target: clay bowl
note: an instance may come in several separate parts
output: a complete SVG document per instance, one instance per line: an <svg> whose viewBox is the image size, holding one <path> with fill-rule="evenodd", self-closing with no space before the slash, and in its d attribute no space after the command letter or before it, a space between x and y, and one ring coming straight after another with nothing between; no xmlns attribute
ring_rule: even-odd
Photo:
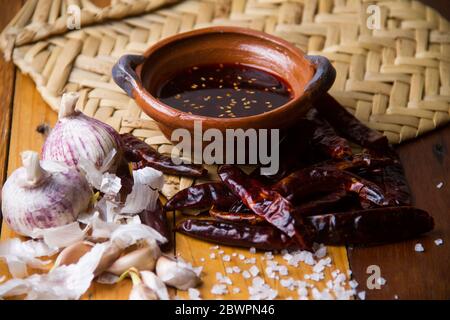
<svg viewBox="0 0 450 320"><path fill-rule="evenodd" d="M113 79L129 96L133 98L146 114L156 121L163 134L170 140L173 129L184 128L193 133L195 121L202 121L202 130L213 128L223 131L227 129L285 129L295 124L309 109L316 98L326 93L335 80L335 70L326 58L319 56L308 56L291 44L277 37L255 30L233 27L210 27L176 35L165 39L152 46L143 56L135 55L123 55L113 69ZM173 75L187 68L204 64L217 64L220 63L241 63L267 71L284 79L291 86L293 98L282 106L268 112L246 117L228 118L207 117L185 113L161 102L155 96L158 87Z"/></svg>

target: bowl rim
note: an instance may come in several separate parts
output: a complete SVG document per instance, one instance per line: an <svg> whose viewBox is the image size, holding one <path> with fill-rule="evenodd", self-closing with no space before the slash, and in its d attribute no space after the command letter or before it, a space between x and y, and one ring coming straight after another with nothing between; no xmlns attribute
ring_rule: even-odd
<svg viewBox="0 0 450 320"><path fill-rule="evenodd" d="M228 26L214 26L194 30L174 35L159 41L145 51L142 62L137 65L135 69L139 81L134 85L138 87L138 92L133 92L133 96L139 104L139 100L144 100L146 104L140 104L141 108L148 114L156 112L161 113L166 116L175 117L188 122L196 121L200 121L219 124L227 124L236 127L242 124L242 127L248 127L249 122L256 124L259 122L267 120L277 114L286 112L294 108L303 103L307 104L311 100L315 98L308 89L317 85L322 79L331 83L326 84L324 91L328 90L334 81L334 74L331 78L326 73L318 75L318 69L311 58L315 58L318 56L308 56L299 48L285 40L261 31L247 28ZM232 118L224 118L206 116L186 113L162 102L142 86L143 74L143 67L148 60L150 56L166 46L176 42L195 37L199 37L212 34L230 33L255 37L259 38L272 43L296 55L305 60L314 70L313 75L306 84L303 93L296 97L294 97L284 104L272 110L257 114L248 116ZM154 111L147 112L151 107ZM323 59L329 63L328 59L324 58ZM288 84L292 87L291 83ZM329 79L323 79L324 77Z"/></svg>

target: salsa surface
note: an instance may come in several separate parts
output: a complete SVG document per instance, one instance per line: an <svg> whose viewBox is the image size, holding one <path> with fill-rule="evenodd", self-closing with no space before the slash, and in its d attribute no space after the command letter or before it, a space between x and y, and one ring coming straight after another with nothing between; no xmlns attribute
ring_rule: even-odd
<svg viewBox="0 0 450 320"><path fill-rule="evenodd" d="M183 70L161 85L157 92L158 99L168 105L186 113L211 117L244 117L264 113L279 107L289 101L292 97L290 88L285 81L275 75L259 69L240 64L215 64L213 65L200 65Z"/></svg>

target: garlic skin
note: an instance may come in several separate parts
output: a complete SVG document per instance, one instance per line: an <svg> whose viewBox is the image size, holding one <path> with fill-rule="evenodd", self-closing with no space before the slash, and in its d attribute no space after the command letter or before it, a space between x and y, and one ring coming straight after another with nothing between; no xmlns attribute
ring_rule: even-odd
<svg viewBox="0 0 450 320"><path fill-rule="evenodd" d="M38 238L42 237L36 229L47 229L62 226L76 221L78 214L88 208L92 195L92 191L85 177L75 170L63 165L47 161L39 161L39 156L37 152L28 151L22 153L22 160L24 166L14 171L5 183L2 192L2 210L4 219L11 229L17 233L23 235Z"/></svg>
<svg viewBox="0 0 450 320"><path fill-rule="evenodd" d="M67 93L62 96L58 122L50 133L45 142L42 151L42 158L45 160L52 160L64 162L68 165L77 167L80 159L82 158L93 163L97 169L103 172L107 171L114 172L121 158L121 154L116 154L113 159L108 159L113 152L121 150L121 141L119 135L114 128L100 121L85 115L75 109L79 96L77 93Z"/></svg>
<svg viewBox="0 0 450 320"><path fill-rule="evenodd" d="M187 265L169 257L165 256L161 256L158 260L156 266L156 273L159 278L166 284L181 290L187 290L191 288L197 287L201 282L200 278L193 269L188 267Z"/></svg>

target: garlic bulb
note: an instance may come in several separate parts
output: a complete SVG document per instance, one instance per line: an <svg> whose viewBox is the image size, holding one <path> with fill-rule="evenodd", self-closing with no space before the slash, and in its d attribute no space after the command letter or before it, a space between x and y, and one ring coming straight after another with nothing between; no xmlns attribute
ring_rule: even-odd
<svg viewBox="0 0 450 320"><path fill-rule="evenodd" d="M174 259L165 256L161 256L158 260L156 266L156 273L159 278L166 284L181 290L188 290L189 288L193 288L197 286L201 283L201 279L194 269L189 265L182 261L178 261Z"/></svg>
<svg viewBox="0 0 450 320"><path fill-rule="evenodd" d="M2 192L2 211L5 220L12 230L20 234L35 237L41 237L40 229L45 229L62 226L75 221L79 213L87 209L92 195L92 191L85 177L77 171L61 164L50 161L39 161L39 155L35 152L30 151L22 153L23 166L12 173L4 185Z"/></svg>
<svg viewBox="0 0 450 320"><path fill-rule="evenodd" d="M74 110L79 97L78 93L65 93L62 98L59 114L59 120L45 141L42 151L42 156L44 160L54 160L63 162L70 166L77 166L81 158L93 163L97 168L103 172L108 171L114 171L120 159L120 154L114 154L122 149L119 135L114 128L100 121L85 115L79 111Z"/></svg>

